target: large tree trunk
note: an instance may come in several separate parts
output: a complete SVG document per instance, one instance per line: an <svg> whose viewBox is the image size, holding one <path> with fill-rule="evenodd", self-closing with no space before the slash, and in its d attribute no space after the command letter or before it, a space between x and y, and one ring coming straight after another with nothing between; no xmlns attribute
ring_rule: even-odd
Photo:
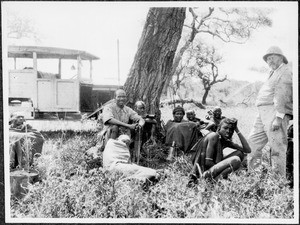
<svg viewBox="0 0 300 225"><path fill-rule="evenodd" d="M136 101L141 100L145 102L148 113L155 113L159 106L160 99L164 85L170 76L172 76L171 72L174 56L180 39L185 18L185 8L150 8L147 17L134 61L124 86L128 99L128 105L132 106Z"/></svg>

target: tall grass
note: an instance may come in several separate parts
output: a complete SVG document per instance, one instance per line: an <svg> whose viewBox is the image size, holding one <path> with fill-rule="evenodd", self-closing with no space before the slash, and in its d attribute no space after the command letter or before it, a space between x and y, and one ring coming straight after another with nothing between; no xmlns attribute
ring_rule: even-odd
<svg viewBox="0 0 300 225"><path fill-rule="evenodd" d="M161 181L147 189L138 181L125 179L122 174L104 171L102 167L90 169L86 163L84 153L88 148L95 145L97 133L92 131L79 133L67 131L63 137L60 133L48 133L42 156L36 161L36 166L40 172L40 182L30 185L28 194L19 201L11 200L11 216L17 218L147 218L211 218L244 219L263 218L272 219L276 218L287 219L294 218L294 205L293 190L288 187L285 180L273 174L268 168L268 164L264 165L259 172L240 170L230 175L228 180L210 181L200 180L196 186L191 188L187 187L188 177L192 167L189 156L184 155L179 157L172 163L161 162L161 165L150 165L154 167L163 168ZM229 108L223 110L224 115L230 115L239 119L240 130L247 135L251 127L254 109ZM164 108L169 114L172 118L171 109ZM202 118L201 114L197 110L197 115ZM163 116L167 115L163 110Z"/></svg>

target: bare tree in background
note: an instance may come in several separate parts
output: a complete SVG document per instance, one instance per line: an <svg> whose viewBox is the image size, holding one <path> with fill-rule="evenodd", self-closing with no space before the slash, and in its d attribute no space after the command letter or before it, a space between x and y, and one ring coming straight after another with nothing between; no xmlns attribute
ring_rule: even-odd
<svg viewBox="0 0 300 225"><path fill-rule="evenodd" d="M227 75L222 76L219 74L219 70L218 65L223 62L222 61L222 56L219 55L214 47L212 47L206 46L202 44L200 44L190 49L190 57L194 59L195 60L191 60L189 67L190 74L193 76L196 76L201 79L202 84L204 89L204 94L202 98L202 104L206 104L206 100L210 90L214 84L225 81L227 79Z"/></svg>
<svg viewBox="0 0 300 225"><path fill-rule="evenodd" d="M34 40L35 42L39 42L40 41L40 37L34 25L33 21L28 18L22 17L16 13L14 12L8 11L7 28L7 38L13 40L13 39L18 40L26 38Z"/></svg>
<svg viewBox="0 0 300 225"><path fill-rule="evenodd" d="M180 87L185 87L184 82L190 75L188 68L190 58L187 58L187 60L181 60L180 63L177 68L169 86L172 92L173 97L178 96L181 100L182 98L182 97L179 91Z"/></svg>
<svg viewBox="0 0 300 225"><path fill-rule="evenodd" d="M131 106L138 100L144 101L148 112L153 113L159 108L159 104L162 91L166 81L169 81L172 76L171 71L176 50L181 36L186 10L185 8L150 8L147 17L139 43L137 52L136 54L127 79L124 85L124 88L128 96L128 105Z"/></svg>
<svg viewBox="0 0 300 225"><path fill-rule="evenodd" d="M189 11L192 18L188 25L184 25L187 29L187 38L183 42L177 52L174 61L172 68L172 75L176 74L176 70L185 52L192 44L198 34L203 35L209 35L214 38L217 38L225 42L241 43L245 43L250 37L253 31L261 27L271 26L272 22L267 15L272 11L262 8L220 8L210 7L205 11L201 12L199 8L189 8ZM171 78L166 82L166 85L169 85Z"/></svg>

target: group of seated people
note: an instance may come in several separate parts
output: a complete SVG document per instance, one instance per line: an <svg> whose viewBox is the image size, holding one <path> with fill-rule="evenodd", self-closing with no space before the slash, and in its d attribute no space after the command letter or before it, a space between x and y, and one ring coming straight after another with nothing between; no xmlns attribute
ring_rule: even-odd
<svg viewBox="0 0 300 225"><path fill-rule="evenodd" d="M103 128L101 132L101 138L104 142L103 159L103 167L108 170L113 171L121 171L127 178L133 178L144 181L158 181L160 175L156 170L138 165L138 161L132 157L131 149L136 147L135 142L139 142L138 147L150 140L154 145L158 139L170 149L168 157L165 159L172 161L176 154L190 154L193 167L189 179L189 186L197 182L198 178L210 178L212 179L227 178L228 174L240 168L242 162L247 154L251 152L249 145L244 136L239 130L237 119L222 116L222 111L220 107L216 107L207 113L209 114L203 119L197 118L194 110L189 110L185 111L183 107L178 106L173 109L173 119L166 122L166 124L162 121L160 111L153 115L146 114L146 106L144 102L140 101L136 102L134 109L126 106L126 94L124 90L120 89L115 92L115 100L104 106L102 116ZM25 164L32 165L34 156L41 154L44 141L43 136L29 125L25 123L24 115L18 112L11 114L10 122L10 168L24 167ZM24 140L31 139L30 154L27 163L24 157ZM234 131L239 138L241 145L233 142L232 139ZM187 119L184 119L185 113Z"/></svg>
<svg viewBox="0 0 300 225"><path fill-rule="evenodd" d="M108 170L114 170L121 171L127 178L135 178L144 181L157 181L159 178L159 173L154 169L138 165L138 161L132 157L132 153L131 149L136 147L135 142L139 141L139 149L146 141L152 141L155 145L157 140L162 142L171 149L176 149L176 151L171 152L166 160L173 161L175 153L191 154L194 167L190 177L191 182L195 182L200 177L217 179L219 177L225 177L234 170L238 169L245 154L250 152L249 145L237 127L237 120L222 117L222 113L221 109L217 107L212 110L210 117L203 120L196 117L195 111L189 109L187 112L180 106L174 108L173 113L173 119L164 124L160 117L160 111L154 115L146 114L146 106L144 102L137 101L133 110L125 105L126 101L126 95L125 91L120 89L115 92L115 100L106 105L103 109L102 115L103 127L101 133L104 140L103 161L103 167ZM43 136L29 125L25 123L24 115L20 113L12 113L10 120L10 167L13 169L19 167L24 167L26 163L30 167L33 162L33 156L41 154L44 141ZM31 139L30 154L27 163L24 157L24 140ZM242 146L241 146L230 141L235 130L240 139ZM185 113L187 119L184 119ZM138 130L141 132L137 135Z"/></svg>
<svg viewBox="0 0 300 225"><path fill-rule="evenodd" d="M102 118L104 126L102 133L105 138L105 146L103 154L103 166L109 170L116 170L120 171L129 177L134 177L143 180L158 178L158 173L153 169L137 165L132 159L130 155L130 146L132 135L137 128L142 128L146 133L142 135L147 139L151 139L155 140L154 134L161 133L157 131L158 127L163 127L165 133L164 144L172 149L176 148L175 153L181 152L185 154L191 154L192 158L193 168L190 178L190 182L195 182L200 177L217 179L220 177L226 178L229 173L238 169L244 159L244 155L251 152L250 148L246 140L239 130L237 124L237 120L223 117L221 109L217 107L212 110L210 116L203 120L197 118L193 110L186 111L180 106L174 108L173 113L173 119L169 121L163 126L156 126L163 123L160 119L160 114L156 115L155 119L146 115L145 111L146 107L142 101L138 101L135 105L135 111L125 105L126 99L126 95L125 91L120 89L115 92L115 101L104 107L102 114ZM241 142L242 146L231 141L232 137L235 131ZM175 156L169 154L167 160L171 160ZM183 119L186 112L187 120Z"/></svg>

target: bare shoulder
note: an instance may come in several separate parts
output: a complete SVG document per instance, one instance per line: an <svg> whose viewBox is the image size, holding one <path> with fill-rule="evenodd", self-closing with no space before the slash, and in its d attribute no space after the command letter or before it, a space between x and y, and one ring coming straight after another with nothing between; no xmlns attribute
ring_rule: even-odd
<svg viewBox="0 0 300 225"><path fill-rule="evenodd" d="M219 139L219 135L218 134L214 132L210 132L210 133L206 135L206 139L209 141L215 141Z"/></svg>

